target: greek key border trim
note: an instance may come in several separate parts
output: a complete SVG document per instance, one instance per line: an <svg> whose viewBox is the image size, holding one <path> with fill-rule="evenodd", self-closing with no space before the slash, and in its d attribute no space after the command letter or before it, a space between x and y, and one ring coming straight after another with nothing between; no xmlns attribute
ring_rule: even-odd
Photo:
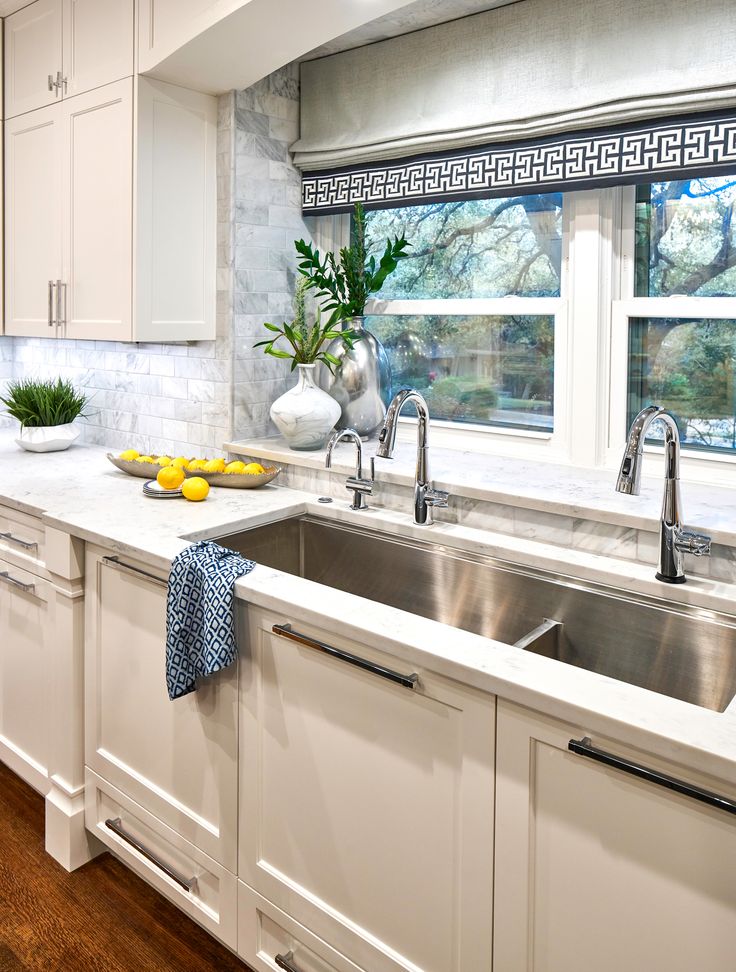
<svg viewBox="0 0 736 972"><path fill-rule="evenodd" d="M362 201L368 208L388 208L451 199L464 199L592 188L606 185L640 183L690 176L723 174L736 169L736 113L659 120L613 130L573 133L527 142L516 142L332 170L303 173L302 203L305 216L350 211L355 201Z"/></svg>

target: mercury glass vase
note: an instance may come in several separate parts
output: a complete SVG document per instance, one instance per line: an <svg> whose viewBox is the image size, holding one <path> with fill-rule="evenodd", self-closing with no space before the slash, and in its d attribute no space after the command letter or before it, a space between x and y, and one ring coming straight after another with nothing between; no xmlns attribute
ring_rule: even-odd
<svg viewBox="0 0 736 972"><path fill-rule="evenodd" d="M354 317L343 322L343 329L360 332L360 340L356 340L351 351L340 338L332 340L327 350L339 360L332 373L326 368L321 369L320 386L332 396L340 406L341 414L336 425L337 429L353 428L361 437L368 437L377 432L384 422L387 406L391 398L391 370L387 353L378 339L364 327L364 317Z"/></svg>
<svg viewBox="0 0 736 972"><path fill-rule="evenodd" d="M298 369L298 382L271 405L270 416L290 447L295 450L317 450L323 446L340 415L340 409L336 401L318 387L314 380L315 364L299 364Z"/></svg>

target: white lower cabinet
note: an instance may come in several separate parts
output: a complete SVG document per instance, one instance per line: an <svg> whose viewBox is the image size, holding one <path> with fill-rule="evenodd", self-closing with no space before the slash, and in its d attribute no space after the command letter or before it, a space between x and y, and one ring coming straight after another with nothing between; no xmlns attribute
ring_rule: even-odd
<svg viewBox="0 0 736 972"><path fill-rule="evenodd" d="M48 673L52 665L50 655L53 639L50 585L44 580L10 562L0 560L0 758L25 780L42 792L46 790L50 735L49 712L50 699Z"/></svg>
<svg viewBox="0 0 736 972"><path fill-rule="evenodd" d="M270 972L275 969L281 969L287 972L364 972L360 968L245 884L238 881L238 949L240 954L256 972Z"/></svg>
<svg viewBox="0 0 736 972"><path fill-rule="evenodd" d="M618 743L500 700L498 704L494 946L495 972L655 972L713 972L732 967L736 950L736 817L627 772L568 750L569 742L590 736L592 748L694 785L736 799L736 789L625 747Z"/></svg>
<svg viewBox="0 0 736 972"><path fill-rule="evenodd" d="M237 857L238 716L237 711L237 665L203 681L196 691L173 702L168 699L165 677L166 581L163 574L129 557L117 557L95 547L88 547L86 559L85 706L85 763L94 772L187 841L234 874Z"/></svg>
<svg viewBox="0 0 736 972"><path fill-rule="evenodd" d="M237 888L235 876L122 792L88 769L85 778L85 815L87 828L138 874L225 944L235 950L237 938Z"/></svg>
<svg viewBox="0 0 736 972"><path fill-rule="evenodd" d="M394 658L303 621L248 606L241 615L241 709L239 878L350 963L334 968L361 968L376 972L484 972L491 969L495 698ZM240 943L241 957L259 969L272 969L252 928ZM407 684L391 680L396 672ZM416 685L407 677L417 673Z"/></svg>

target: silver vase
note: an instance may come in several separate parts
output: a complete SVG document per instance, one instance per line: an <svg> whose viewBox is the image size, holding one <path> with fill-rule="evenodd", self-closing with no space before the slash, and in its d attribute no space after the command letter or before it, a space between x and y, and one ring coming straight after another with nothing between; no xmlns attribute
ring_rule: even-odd
<svg viewBox="0 0 736 972"><path fill-rule="evenodd" d="M361 332L361 339L355 341L353 349L349 350L341 339L334 339L326 350L340 360L332 374L325 366L320 377L320 386L336 400L341 408L341 415L336 425L337 429L353 428L362 437L372 436L382 426L391 397L391 371L387 353L378 339L364 327L364 317L354 317L343 322L343 329Z"/></svg>

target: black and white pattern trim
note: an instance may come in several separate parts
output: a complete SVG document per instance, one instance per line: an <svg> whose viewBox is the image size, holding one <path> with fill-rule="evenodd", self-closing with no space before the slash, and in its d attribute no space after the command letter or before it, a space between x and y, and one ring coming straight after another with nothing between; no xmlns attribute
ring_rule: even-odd
<svg viewBox="0 0 736 972"><path fill-rule="evenodd" d="M389 208L448 199L465 199L591 188L609 184L626 184L701 175L716 175L736 170L736 113L732 110L717 116L690 116L643 123L615 130L601 130L555 136L528 142L507 143L408 159L374 163L330 171L304 173L302 184L303 213L307 215L348 212L357 200L372 208Z"/></svg>

